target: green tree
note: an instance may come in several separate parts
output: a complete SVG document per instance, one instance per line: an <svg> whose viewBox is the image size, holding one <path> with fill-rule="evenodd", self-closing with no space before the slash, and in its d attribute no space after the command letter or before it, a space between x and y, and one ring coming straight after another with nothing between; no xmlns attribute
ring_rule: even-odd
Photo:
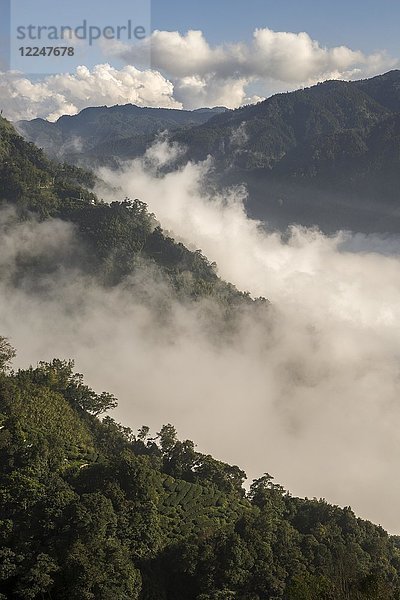
<svg viewBox="0 0 400 600"><path fill-rule="evenodd" d="M6 372L5 371L9 370L11 362L16 355L16 351L10 344L6 337L0 336L0 371Z"/></svg>

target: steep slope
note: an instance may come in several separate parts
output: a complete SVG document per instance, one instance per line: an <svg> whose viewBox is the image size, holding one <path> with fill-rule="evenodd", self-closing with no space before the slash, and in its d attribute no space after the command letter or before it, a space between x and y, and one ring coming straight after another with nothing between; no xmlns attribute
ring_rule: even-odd
<svg viewBox="0 0 400 600"><path fill-rule="evenodd" d="M394 112L400 112L400 70L394 70L381 75L377 76L370 79L362 80L354 83L357 87L383 106Z"/></svg>
<svg viewBox="0 0 400 600"><path fill-rule="evenodd" d="M131 201L127 199L107 204L97 198L88 188L94 185L95 180L92 174L76 167L55 163L46 158L42 151L24 140L5 119L0 119L0 200L16 207L20 218L58 219L75 225L79 247L65 258L69 267L73 265L84 273L95 274L104 285L116 285L142 265L155 266L174 288L177 294L183 298L213 297L225 304L247 303L251 302L247 294L240 293L231 285L222 281L216 274L215 267L198 251L190 251L181 243L177 243L163 232L154 215L148 213L146 206L138 200ZM43 258L43 262L35 265L35 272L61 267ZM29 270L33 265L25 264L26 260L21 262L21 269Z"/></svg>
<svg viewBox="0 0 400 600"><path fill-rule="evenodd" d="M261 103L215 117L205 125L194 128L187 132L177 132L174 139L188 145L190 155L198 159L204 158L210 153L221 161L226 166L236 166L248 169L261 167L271 169L292 151L308 141L324 137L339 131L357 129L366 130L387 116L389 111L351 83L332 81L307 89L285 94L279 94Z"/></svg>
<svg viewBox="0 0 400 600"><path fill-rule="evenodd" d="M332 600L396 600L399 596L400 553L395 538L390 538L381 528L356 518L350 508L341 509L322 501L293 498L268 475L254 481L247 495L242 487L244 472L196 451L192 440L178 441L174 427L166 424L154 438L144 426L135 433L107 416L101 421L97 415L116 403L109 394L95 394L73 370L73 364L55 360L30 369L7 375L2 364L0 370L0 501L0 597L39 600L45 596L59 599L216 600L235 598L239 600Z"/></svg>
<svg viewBox="0 0 400 600"><path fill-rule="evenodd" d="M1 117L0 122L0 200L15 203L21 208L25 207L38 212L43 217L55 211L66 198L78 197L88 204L94 200L94 195L89 192L88 188L93 187L95 182L93 175L78 168L65 164L52 163L33 143L27 143L15 130L10 123Z"/></svg>
<svg viewBox="0 0 400 600"><path fill-rule="evenodd" d="M173 139L187 145L189 157L199 160L210 154L215 158L223 183L246 183L249 190L248 210L251 214L281 228L295 222L308 226L316 224L328 232L341 228L370 232L400 232L400 225L398 205L400 182L400 140L398 134L400 103L400 71L393 71L382 76L359 82L327 82L305 90L275 96L262 103L215 117L206 124L175 135Z"/></svg>

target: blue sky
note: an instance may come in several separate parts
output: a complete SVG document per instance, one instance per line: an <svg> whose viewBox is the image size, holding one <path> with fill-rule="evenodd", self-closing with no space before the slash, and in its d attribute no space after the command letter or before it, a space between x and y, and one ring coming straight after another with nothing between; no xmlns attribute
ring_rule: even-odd
<svg viewBox="0 0 400 600"><path fill-rule="evenodd" d="M152 28L185 31L190 28L202 29L211 43L249 39L255 27L266 27L281 31L305 31L324 45L348 45L353 48L368 52L378 49L386 49L397 57L400 49L400 2L396 0L255 0L152 0Z"/></svg>
<svg viewBox="0 0 400 600"><path fill-rule="evenodd" d="M368 52L385 49L395 56L399 55L400 45L400 2L396 0L358 0L354 1L340 0L283 0L152 0L152 27L156 29L177 30L182 33L190 29L201 29L212 44L230 41L249 40L255 27L266 27L281 31L305 31L322 44L328 46L345 44L353 48ZM0 24L0 34L3 38L7 29L9 0L0 0L1 13ZM96 1L96 14L110 12L110 3ZM79 6L93 6L93 0L85 0ZM126 5L131 4L126 0Z"/></svg>

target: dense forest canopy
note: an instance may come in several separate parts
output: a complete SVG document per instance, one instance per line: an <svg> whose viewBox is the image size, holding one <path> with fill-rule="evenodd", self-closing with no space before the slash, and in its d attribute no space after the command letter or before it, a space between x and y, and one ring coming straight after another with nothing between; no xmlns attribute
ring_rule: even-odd
<svg viewBox="0 0 400 600"><path fill-rule="evenodd" d="M119 283L141 263L151 264L159 268L181 297L213 297L229 305L250 301L249 296L238 291L231 285L222 281L216 274L216 265L210 263L200 250L191 251L165 234L154 216L148 212L146 205L138 199L131 200L127 198L108 204L97 198L92 191L95 183L95 175L78 167L51 161L33 144L25 141L5 119L0 119L0 201L16 208L20 219L59 219L74 225L82 246L87 252L79 257L79 269L91 274L96 273L99 280L108 285Z"/></svg>
<svg viewBox="0 0 400 600"><path fill-rule="evenodd" d="M2 338L0 370L0 452L2 469L0 479L0 597L28 599L57 598L63 599L224 600L236 598L242 600L286 599L295 600L395 599L400 597L400 551L395 540L381 528L357 518L349 507L342 509L325 502L291 497L268 473L253 482L248 492L243 487L245 472L197 451L193 440L179 440L174 426L166 424L154 435L145 425L134 431L115 422L105 411L116 406L116 399L106 392L98 394L85 384L81 375L74 372L72 361L53 360L25 370L9 371L9 360L15 353L6 339Z"/></svg>

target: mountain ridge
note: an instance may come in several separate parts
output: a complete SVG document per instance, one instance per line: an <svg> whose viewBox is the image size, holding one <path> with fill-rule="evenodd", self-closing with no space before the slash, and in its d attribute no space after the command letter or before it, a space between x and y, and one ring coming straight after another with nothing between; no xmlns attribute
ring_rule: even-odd
<svg viewBox="0 0 400 600"><path fill-rule="evenodd" d="M166 108L143 107L132 104L123 105L87 107L75 115L63 115L54 123L40 118L29 121L19 121L16 125L28 140L40 145L51 156L55 158L65 158L73 161L76 154L76 147L80 145L85 152L89 152L95 147L103 144L112 145L119 140L123 140L133 136L149 136L164 131L168 131L205 122L215 114L228 109L220 107L199 109L194 111Z"/></svg>
<svg viewBox="0 0 400 600"><path fill-rule="evenodd" d="M201 161L212 155L215 165L215 180L218 186L244 183L249 191L247 206L250 215L282 229L295 222L307 226L318 226L329 233L343 228L367 232L400 232L400 217L397 209L400 185L400 145L397 116L400 112L400 70L395 70L373 78L349 82L332 80L297 91L277 94L259 103L214 115L205 122L169 130L169 139L186 150L170 168L178 167L188 160ZM156 133L146 133L143 129L134 135L104 137L84 148L72 150L67 160L88 165L106 164L116 168L121 160L128 160L141 156L154 141ZM43 128L43 146L60 144L57 138L49 141L49 129L52 125L42 123L35 132L35 125L26 125L25 136L39 143L41 134L39 130ZM68 117L73 123L78 117Z"/></svg>

